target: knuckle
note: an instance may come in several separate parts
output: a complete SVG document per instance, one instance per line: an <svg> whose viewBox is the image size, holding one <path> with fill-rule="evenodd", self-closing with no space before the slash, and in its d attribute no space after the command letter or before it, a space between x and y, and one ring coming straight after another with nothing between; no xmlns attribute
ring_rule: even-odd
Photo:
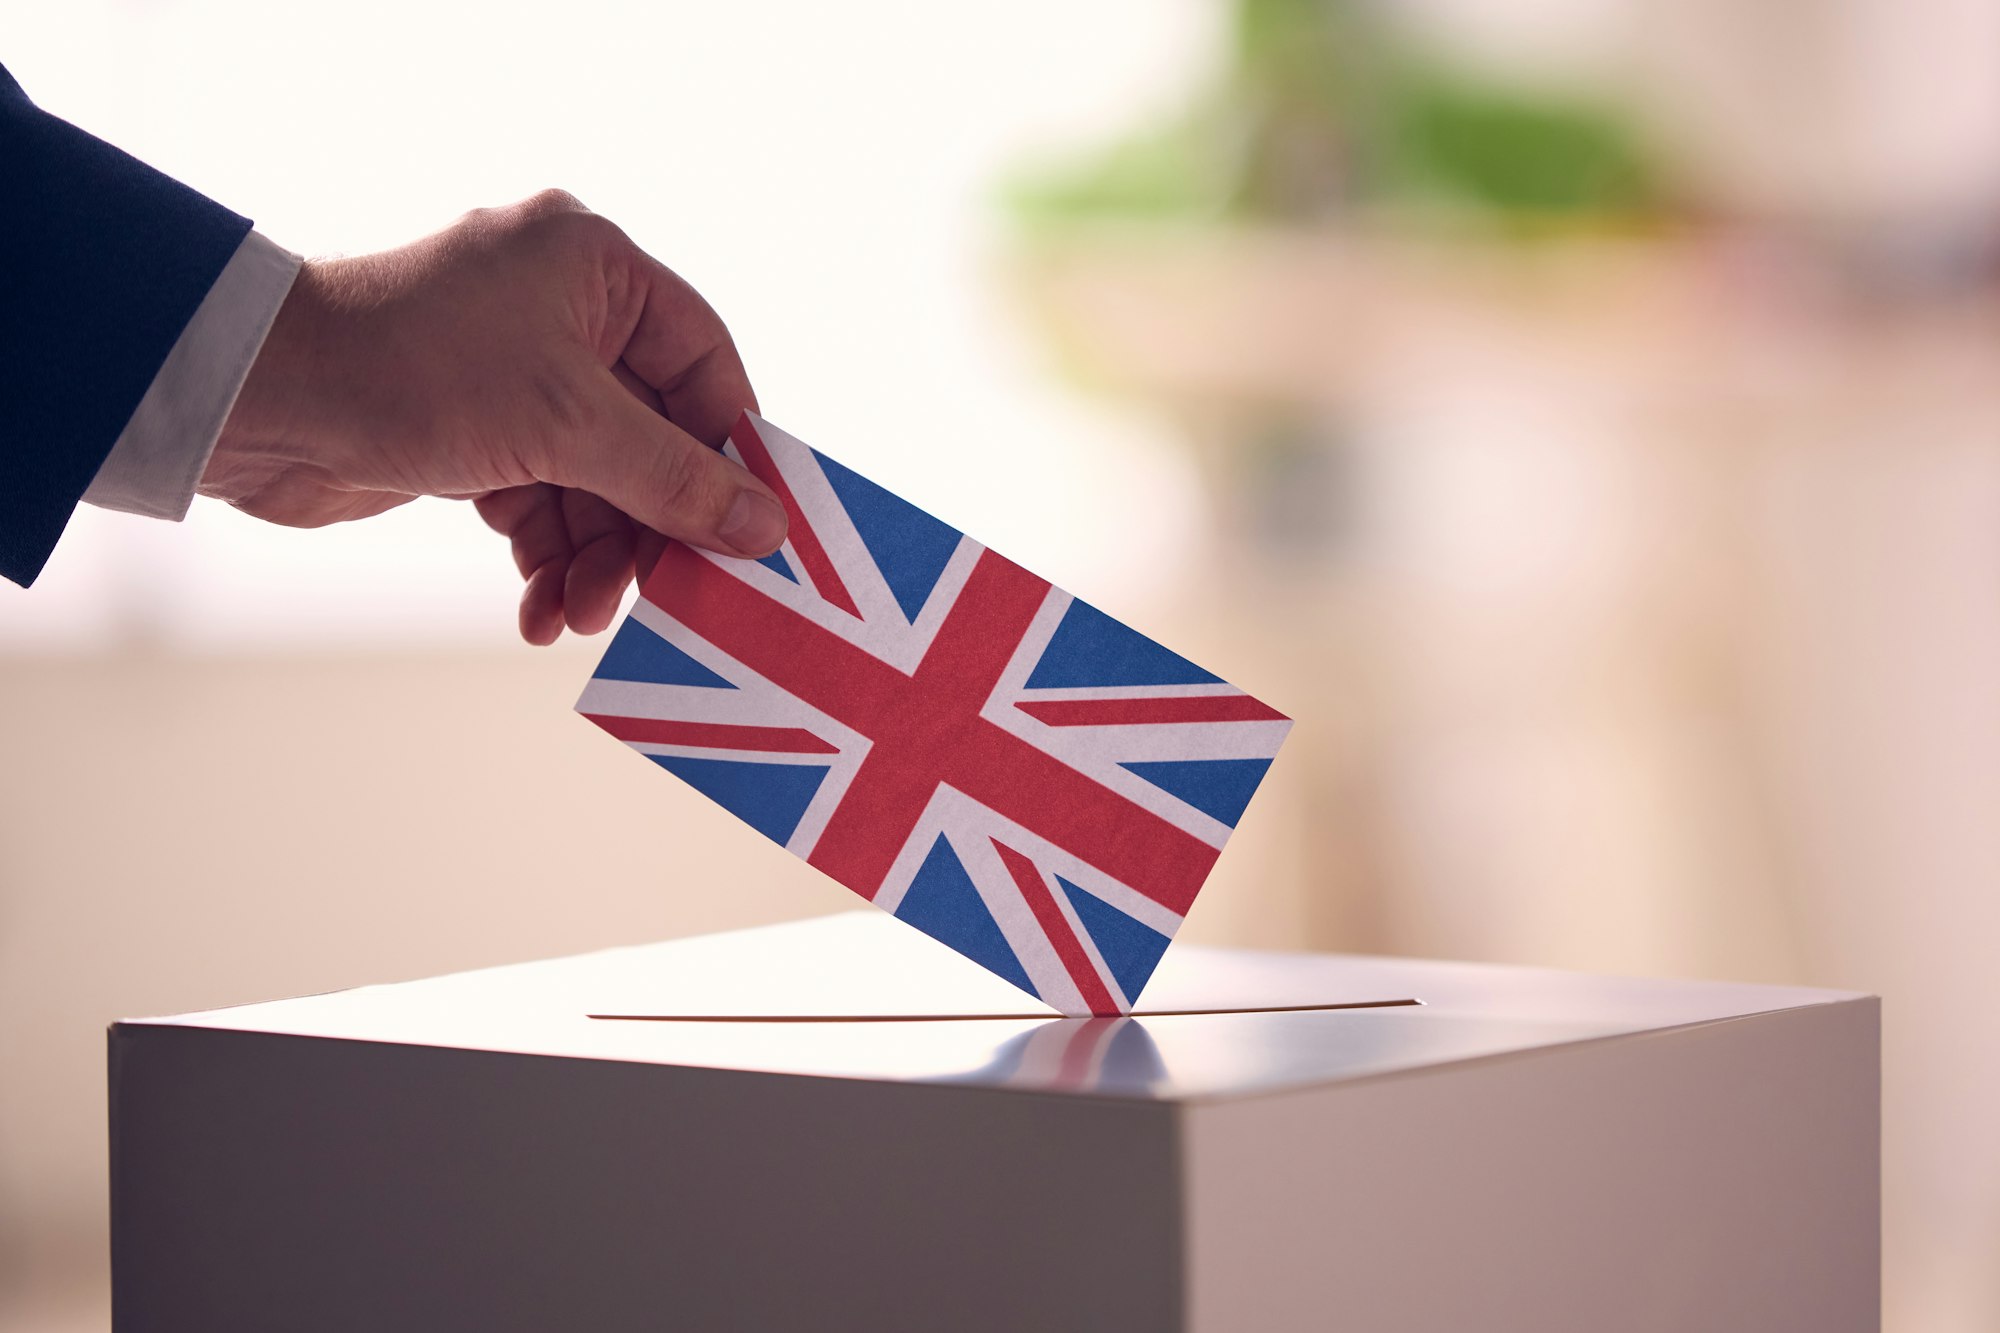
<svg viewBox="0 0 2000 1333"><path fill-rule="evenodd" d="M557 236L587 227L595 216L570 194L558 189L545 189L516 202L497 209L481 210L471 216L487 218L497 231L518 238Z"/></svg>
<svg viewBox="0 0 2000 1333"><path fill-rule="evenodd" d="M559 188L550 187L538 191L516 207L530 216L540 216L584 211L583 206L572 194Z"/></svg>
<svg viewBox="0 0 2000 1333"><path fill-rule="evenodd" d="M542 241L567 249L590 245L617 228L591 211L567 191L550 187L506 206L476 208L461 215L453 224L453 230L468 232L492 242Z"/></svg>
<svg viewBox="0 0 2000 1333"><path fill-rule="evenodd" d="M615 243L614 238L622 233L608 220L577 205L571 200L572 208L533 210L517 213L514 219L516 233L529 244L562 253L601 253Z"/></svg>

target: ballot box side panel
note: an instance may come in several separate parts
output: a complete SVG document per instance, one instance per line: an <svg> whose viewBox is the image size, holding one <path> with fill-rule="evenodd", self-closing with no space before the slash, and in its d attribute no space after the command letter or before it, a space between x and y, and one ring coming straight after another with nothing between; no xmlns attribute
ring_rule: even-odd
<svg viewBox="0 0 2000 1333"><path fill-rule="evenodd" d="M1689 1333L1862 1333L1879 1328L1879 1002L1859 999L1482 1060L1322 1089L1192 1107L1187 1124L1189 1327L1202 1333L1350 1330L1368 1333Z"/></svg>
<svg viewBox="0 0 2000 1333"><path fill-rule="evenodd" d="M1176 1330L1183 1325L1178 1165L1172 1109L1158 1104L565 1059L151 1025L118 1025L111 1034L114 1327L121 1333L394 1333L666 1330Z"/></svg>

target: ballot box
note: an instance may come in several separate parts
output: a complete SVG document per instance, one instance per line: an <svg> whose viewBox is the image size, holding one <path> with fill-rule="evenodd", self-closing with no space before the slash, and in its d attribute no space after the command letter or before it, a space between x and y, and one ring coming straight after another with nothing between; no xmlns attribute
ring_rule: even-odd
<svg viewBox="0 0 2000 1333"><path fill-rule="evenodd" d="M1842 1333L1878 1322L1878 1005L1866 996L1797 988L1610 978L1503 966L1174 947L1130 1019L1062 1019L890 917L853 915L113 1026L109 1045L115 1326L123 1333L625 1333L640 1330L1164 1331Z"/></svg>

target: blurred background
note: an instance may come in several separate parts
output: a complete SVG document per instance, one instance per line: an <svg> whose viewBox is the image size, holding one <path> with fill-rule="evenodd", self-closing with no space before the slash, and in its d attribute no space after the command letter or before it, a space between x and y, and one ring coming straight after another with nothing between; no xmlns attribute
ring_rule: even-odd
<svg viewBox="0 0 2000 1333"><path fill-rule="evenodd" d="M770 418L1296 715L1301 723L1188 924L1185 939L1857 988L1885 995L1886 1325L1897 1333L1984 1333L2000 1319L2000 454L2000 4L1984 0L1017 0L1003 8L899 2L252 5L248 0L77 0L5 8L0 57L40 103L255 218L267 235L307 255L378 249L550 184L569 188L702 288L733 326ZM464 504L426 501L350 530L283 532L202 500L183 526L82 511L34 592L0 590L0 1328L45 1333L107 1328L102 1027L117 1016L177 1012L846 909L853 900L568 714L600 645L521 646L507 551Z"/></svg>

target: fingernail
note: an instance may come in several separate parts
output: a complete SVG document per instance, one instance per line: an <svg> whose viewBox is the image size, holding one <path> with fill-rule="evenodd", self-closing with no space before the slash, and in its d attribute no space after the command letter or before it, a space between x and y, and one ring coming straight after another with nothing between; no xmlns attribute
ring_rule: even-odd
<svg viewBox="0 0 2000 1333"><path fill-rule="evenodd" d="M782 508L773 500L758 492L746 489L737 494L718 534L722 540L746 556L761 557L777 549L783 540L787 529L787 518Z"/></svg>

